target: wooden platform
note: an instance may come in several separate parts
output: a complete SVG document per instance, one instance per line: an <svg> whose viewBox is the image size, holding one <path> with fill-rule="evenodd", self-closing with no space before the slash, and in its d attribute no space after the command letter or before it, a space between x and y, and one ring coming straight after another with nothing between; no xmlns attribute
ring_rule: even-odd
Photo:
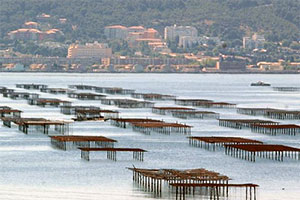
<svg viewBox="0 0 300 200"><path fill-rule="evenodd" d="M205 149L215 151L217 147L224 147L224 145L235 144L263 144L263 142L256 140L249 139L245 138L237 137L214 137L216 136L210 137L197 137L193 136L195 137L188 137L189 141L189 145L196 147L204 148Z"/></svg>
<svg viewBox="0 0 300 200"><path fill-rule="evenodd" d="M74 149L80 147L84 147L88 148L95 147L113 147L115 142L117 142L116 140L112 139L102 136L85 136L73 135L70 135L66 136L50 136L51 140L51 144L56 147L63 150L67 150Z"/></svg>
<svg viewBox="0 0 300 200"><path fill-rule="evenodd" d="M263 158L265 158L278 161L283 161L284 157L297 160L300 160L300 149L282 145L264 144L241 144L239 145L225 145L225 154L230 155L234 157L246 160L253 162L255 162L257 156Z"/></svg>

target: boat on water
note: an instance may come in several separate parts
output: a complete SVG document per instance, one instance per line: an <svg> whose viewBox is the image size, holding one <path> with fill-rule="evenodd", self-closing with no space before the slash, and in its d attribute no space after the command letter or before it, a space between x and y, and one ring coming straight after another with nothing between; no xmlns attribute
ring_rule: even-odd
<svg viewBox="0 0 300 200"><path fill-rule="evenodd" d="M271 86L271 84L270 83L266 83L262 81L257 81L259 82L251 83L251 86Z"/></svg>

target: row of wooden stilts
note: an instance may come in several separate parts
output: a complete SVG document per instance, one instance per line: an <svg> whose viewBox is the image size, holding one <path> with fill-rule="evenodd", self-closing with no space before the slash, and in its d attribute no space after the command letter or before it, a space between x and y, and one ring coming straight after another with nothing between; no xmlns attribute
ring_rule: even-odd
<svg viewBox="0 0 300 200"><path fill-rule="evenodd" d="M256 161L256 156L260 157L261 158L265 158L282 162L284 157L286 157L297 160L300 160L300 152L288 151L263 151L255 152L247 151L235 148L227 147L225 147L225 154L234 157L254 162Z"/></svg>
<svg viewBox="0 0 300 200"><path fill-rule="evenodd" d="M143 187L146 192L150 192L154 193L155 196L161 196L162 192L163 179L151 177L145 176L138 172L134 171L133 172L133 181L137 183L138 185Z"/></svg>
<svg viewBox="0 0 300 200"><path fill-rule="evenodd" d="M198 187L199 189L200 195L210 196L209 197L209 199L212 200L218 200L225 197L228 198L229 196L229 192L228 187L218 186L211 186L209 187ZM176 200L185 200L187 195L195 195L196 193L196 187L184 186L175 186L176 193L175 194ZM245 187L245 199L248 200L256 200L256 195L257 197L256 191L256 187L254 187L248 186L250 187Z"/></svg>

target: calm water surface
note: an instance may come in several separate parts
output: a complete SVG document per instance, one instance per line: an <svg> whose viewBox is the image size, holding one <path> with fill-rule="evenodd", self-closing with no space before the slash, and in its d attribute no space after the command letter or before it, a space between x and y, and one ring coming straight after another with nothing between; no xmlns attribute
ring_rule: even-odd
<svg viewBox="0 0 300 200"><path fill-rule="evenodd" d="M77 122L72 125L71 134L84 135L102 135L118 140L117 147L140 147L149 151L145 156L145 162L131 161L131 155L123 154L118 154L119 161L115 162L107 160L105 154L98 153L92 155L93 159L89 162L81 160L79 151L61 151L51 147L49 138L41 134L32 134L26 135L18 131L16 127L10 129L0 125L0 199L46 199L68 199L72 200L95 199L155 199L152 195L143 191L132 182L132 173L125 168L134 166L142 168L176 168L180 169L195 168L204 168L222 173L232 178L232 183L255 183L260 185L257 200L300 200L300 161L277 162L268 160L258 160L256 164L224 155L224 151L210 152L203 149L190 147L185 136L177 134L169 136L154 133L149 136L127 129L122 129L111 126L109 122ZM240 107L265 107L300 110L300 92L283 92L273 91L271 87L249 87L250 83L262 80L270 83L274 86L295 86L300 87L299 75L231 75L211 74L207 75L197 74L58 74L0 73L0 86L15 88L15 83L40 83L47 84L51 87L66 87L71 84L88 84L98 86L113 86L134 89L138 92L152 92L175 95L181 98L201 98L236 103ZM82 101L71 99L64 95L53 95L42 93L42 97L58 98L72 101L74 105L96 105L102 108L115 109L121 111L121 117L148 117L173 122L177 121L194 126L191 133L196 136L238 136L256 139L269 143L289 145L300 148L300 136L271 136L253 133L249 130L237 130L218 126L218 122L214 120L186 120L151 113L151 109L120 109L116 107L103 105L96 101ZM42 117L50 119L70 119L71 117L60 113L58 108L43 108L28 105L25 100L13 100L5 98L0 95L0 106L7 105L24 111L23 117ZM209 110L221 113L221 118L253 118L252 116L238 115L235 109L202 109L198 110ZM245 191L233 190L230 199L242 199ZM175 106L172 101L156 102L156 106ZM165 188L162 199L175 199ZM280 122L300 124L298 120ZM207 199L198 195L197 199Z"/></svg>

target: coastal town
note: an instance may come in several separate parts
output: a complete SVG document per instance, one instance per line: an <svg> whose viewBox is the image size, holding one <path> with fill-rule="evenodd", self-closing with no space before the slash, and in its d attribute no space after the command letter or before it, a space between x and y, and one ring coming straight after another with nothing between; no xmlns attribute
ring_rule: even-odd
<svg viewBox="0 0 300 200"><path fill-rule="evenodd" d="M48 0L0 0L0 200L201 200L300 200L300 80L300 0Z"/></svg>
<svg viewBox="0 0 300 200"><path fill-rule="evenodd" d="M177 25L165 26L163 31L159 31L152 27L146 27L139 25L127 27L122 25L110 25L104 27L104 39L86 42L80 41L65 41L65 34L60 28L66 26L70 23L68 19L42 13L36 16L36 21L25 21L21 28L8 32L5 38L8 43L0 45L0 71L5 72L81 72L99 73L114 72L119 73L123 72L130 73L300 73L300 43L295 41L288 47L282 43L274 44L266 40L263 34L257 33L250 33L242 38L238 38L235 45L228 45L228 41L224 41L219 37L200 34L196 27L188 25ZM72 29L75 30L79 27L72 25Z"/></svg>

